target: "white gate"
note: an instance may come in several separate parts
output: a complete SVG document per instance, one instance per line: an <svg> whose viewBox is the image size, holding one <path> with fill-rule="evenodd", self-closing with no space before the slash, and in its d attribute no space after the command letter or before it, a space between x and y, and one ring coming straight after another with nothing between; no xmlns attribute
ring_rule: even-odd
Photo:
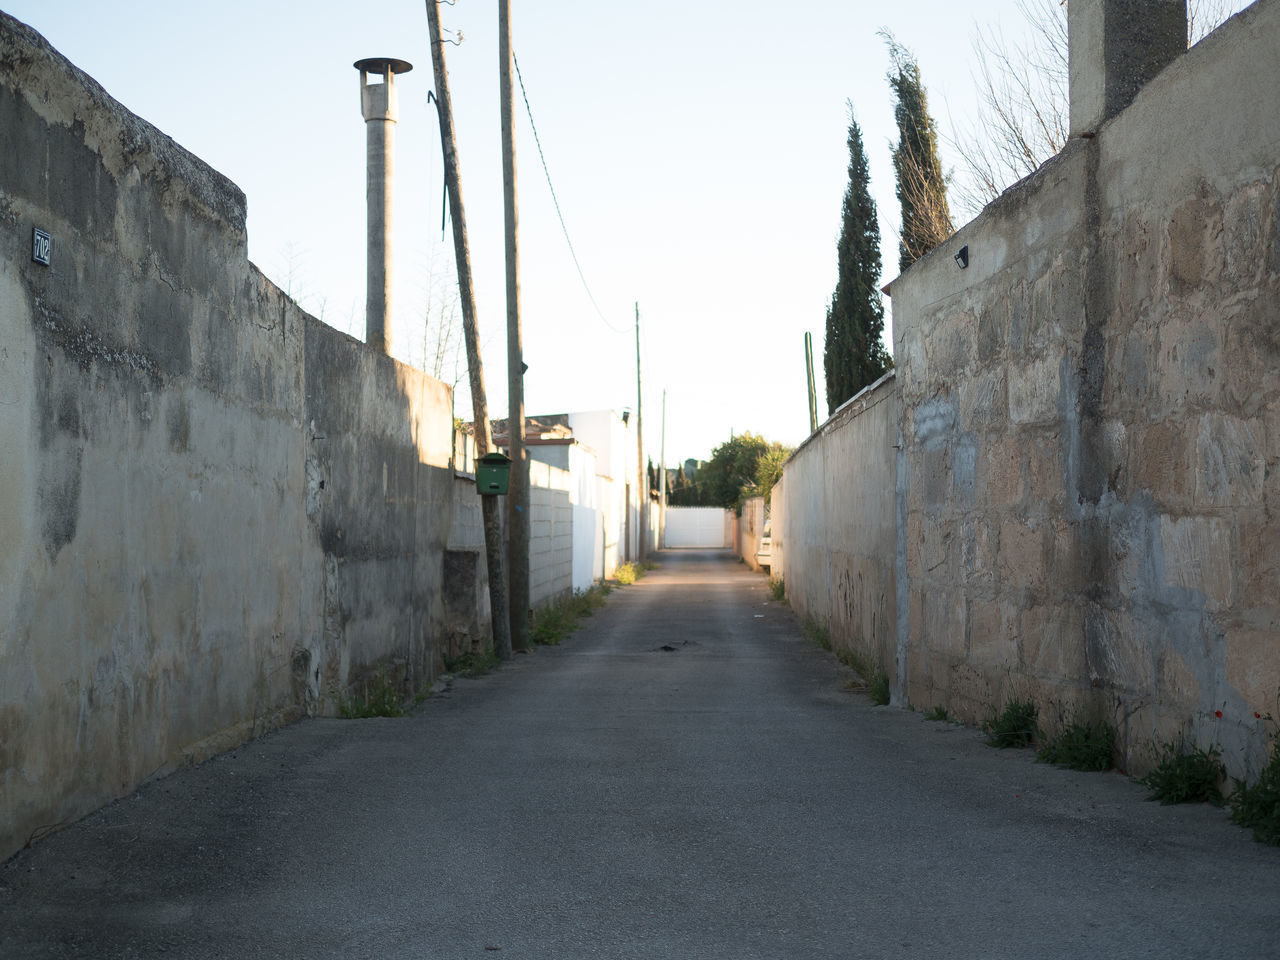
<svg viewBox="0 0 1280 960"><path fill-rule="evenodd" d="M721 549L731 546L727 510L711 507L668 507L666 511L666 547L671 548L708 548Z"/></svg>

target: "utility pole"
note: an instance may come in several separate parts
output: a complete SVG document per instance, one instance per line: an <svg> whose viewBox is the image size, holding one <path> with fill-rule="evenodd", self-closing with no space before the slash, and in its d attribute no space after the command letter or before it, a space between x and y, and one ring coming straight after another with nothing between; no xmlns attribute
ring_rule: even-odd
<svg viewBox="0 0 1280 960"><path fill-rule="evenodd" d="M647 535L647 511L648 489L643 448L640 352L640 318L637 300L635 307L636 364L637 376L637 403L636 414L638 465L638 491L640 496L638 514L637 561L645 558Z"/></svg>
<svg viewBox="0 0 1280 960"><path fill-rule="evenodd" d="M509 453L512 461L507 506L507 554L510 573L510 630L513 650L523 651L529 648L530 573L529 567L530 519L529 463L525 442L522 341L518 263L518 222L513 107L510 0L499 0L500 111L503 166L507 324L508 339L507 348L509 413L508 418Z"/></svg>
<svg viewBox="0 0 1280 960"><path fill-rule="evenodd" d="M809 411L809 427L811 435L816 432L818 423L813 354L812 336L811 332L805 332L805 339L806 365L807 376Z"/></svg>
<svg viewBox="0 0 1280 960"><path fill-rule="evenodd" d="M451 101L440 30L438 0L426 0L431 50L446 183L452 215L454 243L474 418L475 437L479 454L484 455L492 449L491 425L488 416L479 340L476 322L474 290L460 183L460 174L454 137ZM495 496L481 496L495 654L509 660L512 654L499 506Z"/></svg>

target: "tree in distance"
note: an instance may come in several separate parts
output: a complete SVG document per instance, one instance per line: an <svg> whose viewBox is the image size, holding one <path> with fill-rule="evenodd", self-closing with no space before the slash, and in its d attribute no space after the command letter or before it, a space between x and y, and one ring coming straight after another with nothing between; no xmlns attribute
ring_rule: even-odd
<svg viewBox="0 0 1280 960"><path fill-rule="evenodd" d="M892 365L892 360L882 341L884 322L883 304L878 286L882 267L877 209L870 193L868 165L859 128L850 102L847 140L849 152L849 182L844 196L841 233L837 245L838 279L831 303L827 310L823 356L828 412L832 413L844 402L885 373Z"/></svg>
<svg viewBox="0 0 1280 960"><path fill-rule="evenodd" d="M896 97L895 118L900 140L892 152L897 184L897 195L901 206L900 269L904 271L915 261L942 242L954 232L946 195L946 184L937 150L938 135L935 122L928 112L927 98L915 57L886 30L879 33L888 46L892 63L887 79Z"/></svg>

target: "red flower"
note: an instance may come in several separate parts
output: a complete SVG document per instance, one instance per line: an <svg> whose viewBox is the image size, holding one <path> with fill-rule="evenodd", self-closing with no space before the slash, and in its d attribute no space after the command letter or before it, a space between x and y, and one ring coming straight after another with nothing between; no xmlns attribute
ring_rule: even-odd
<svg viewBox="0 0 1280 960"><path fill-rule="evenodd" d="M1221 710L1216 710L1215 713L1215 717L1220 718L1222 718L1223 714Z"/></svg>
<svg viewBox="0 0 1280 960"><path fill-rule="evenodd" d="M1256 719L1261 719L1261 714L1255 710L1254 715Z"/></svg>

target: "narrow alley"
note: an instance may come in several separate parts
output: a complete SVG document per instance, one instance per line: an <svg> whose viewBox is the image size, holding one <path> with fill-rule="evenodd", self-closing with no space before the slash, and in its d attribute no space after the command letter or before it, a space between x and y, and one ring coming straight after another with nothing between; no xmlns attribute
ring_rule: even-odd
<svg viewBox="0 0 1280 960"><path fill-rule="evenodd" d="M0 864L0 958L466 958L497 955L515 958L1280 957L1280 851L1258 845L1217 809L1146 804L1142 788L1119 774L1080 774L1035 763L1031 752L991 750L978 732L870 702L846 688L846 669L806 639L789 607L772 600L766 580L721 552L667 551L644 580L613 592L606 606L560 647L543 648L479 679L461 679L405 719L303 721L192 769L158 780Z"/></svg>

